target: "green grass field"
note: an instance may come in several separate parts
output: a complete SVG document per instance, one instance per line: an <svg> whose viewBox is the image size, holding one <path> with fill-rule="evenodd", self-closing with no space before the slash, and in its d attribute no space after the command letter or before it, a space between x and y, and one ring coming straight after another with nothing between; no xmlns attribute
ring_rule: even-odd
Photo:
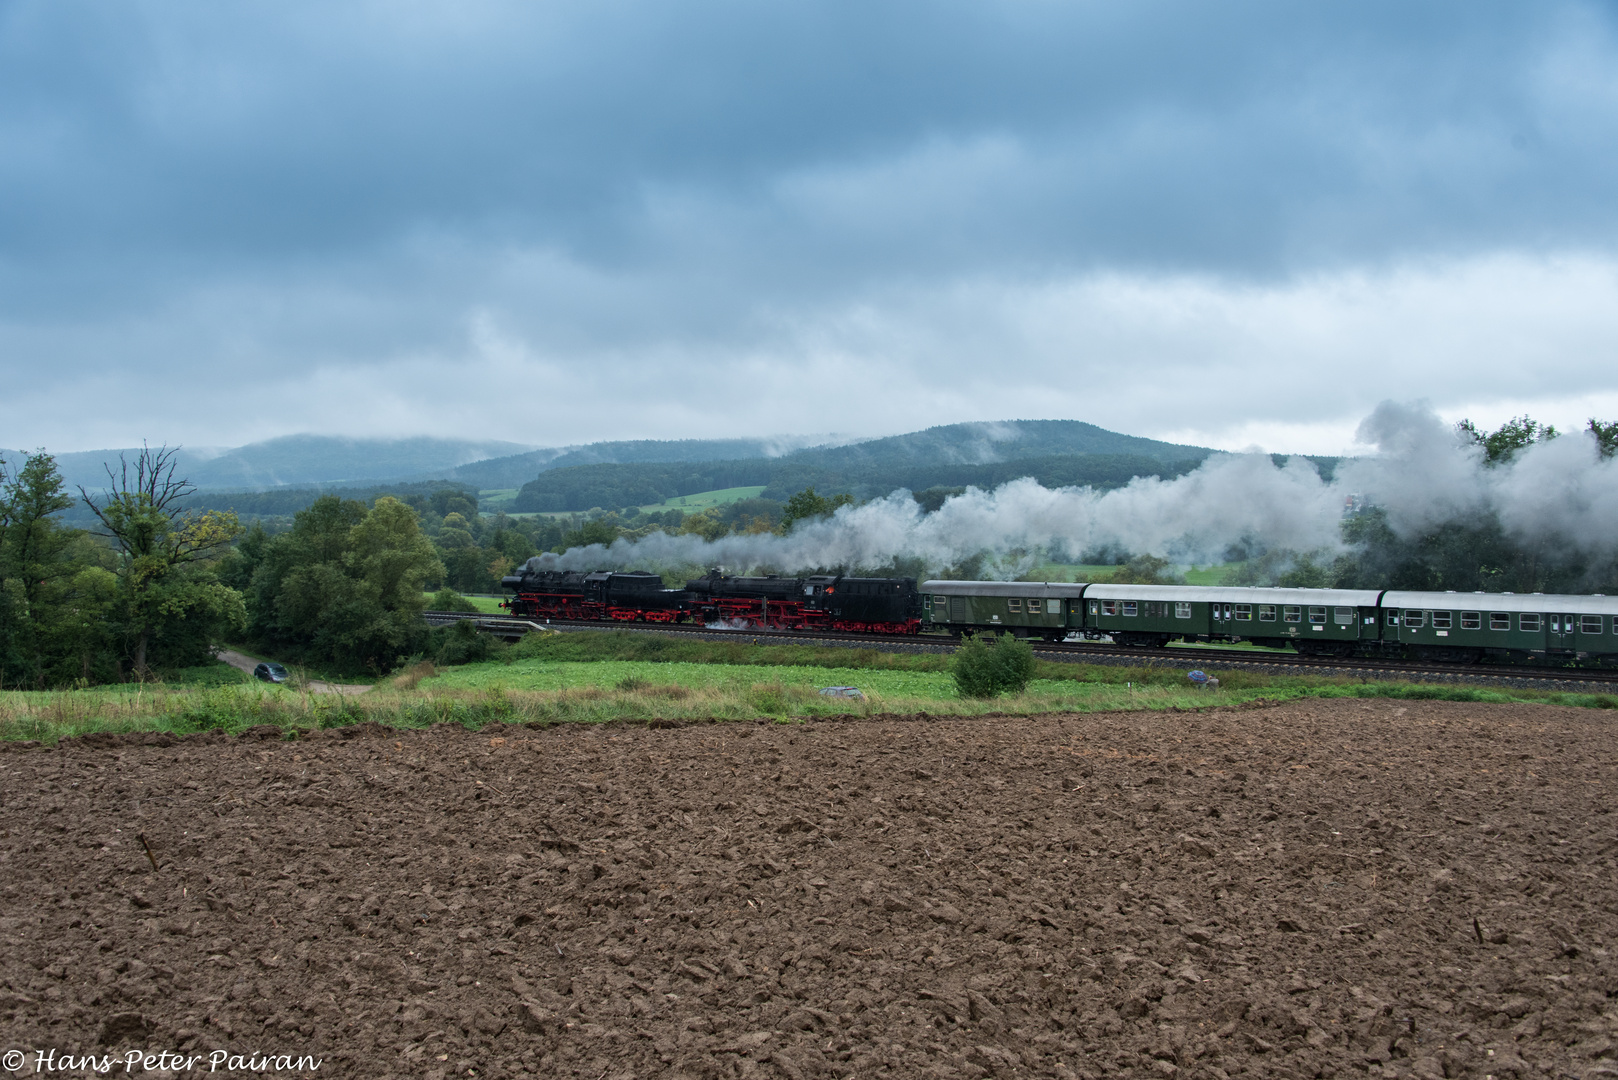
<svg viewBox="0 0 1618 1080"><path fill-rule="evenodd" d="M678 509L688 513L696 513L717 506L724 506L744 499L755 498L764 490L764 485L727 488L675 497L664 501L639 507L642 512L665 512L671 509ZM524 518L540 517L563 518L578 515L580 511L534 512L513 512L510 508L514 501L517 489L491 489L487 492L480 492L480 512L492 514L503 510L513 517Z"/></svg>
<svg viewBox="0 0 1618 1080"><path fill-rule="evenodd" d="M640 507L643 512L664 511L671 509L678 509L688 512L699 512L713 507L726 505L746 499L755 498L764 490L764 485L720 489L672 498L657 504L651 504Z"/></svg>
<svg viewBox="0 0 1618 1080"><path fill-rule="evenodd" d="M515 488L505 489L483 489L478 492L478 498L480 514L491 514L504 510L509 512L520 489Z"/></svg>
<svg viewBox="0 0 1618 1080"><path fill-rule="evenodd" d="M430 689L455 689L560 690L582 687L614 688L628 679L654 684L677 685L691 690L732 689L754 684L762 678L756 667L724 664L609 660L605 661L552 663L540 660L527 660L509 664L480 664L446 670L418 685ZM767 680L784 685L816 689L831 686L857 685L863 690L888 695L910 696L941 700L955 695L953 681L947 673L780 665L768 667Z"/></svg>
<svg viewBox="0 0 1618 1080"><path fill-rule="evenodd" d="M425 662L377 683L368 693L355 696L310 693L304 686L263 685L222 664L177 673L166 683L41 692L0 692L0 739L45 741L94 732L238 730L271 723L286 732L373 722L404 729L451 721L475 728L491 722L644 722L655 719L787 721L820 716L920 713L943 715L1181 709L1314 697L1389 698L1483 702L1531 702L1618 709L1618 696L1458 685L1359 681L1310 675L1278 676L1242 671L1219 671L1220 689L1199 692L1185 679L1193 658L1129 668L1036 661L1035 678L1024 692L981 701L956 694L947 654L886 654L875 650L690 640L621 631L585 631L530 637L489 662L440 671ZM822 696L821 687L856 686L865 700Z"/></svg>
<svg viewBox="0 0 1618 1080"><path fill-rule="evenodd" d="M506 614L498 605L507 598L505 593L497 596L489 595L475 595L463 595L462 598L476 607L479 612L487 614ZM424 595L428 610L434 610L434 593L427 591Z"/></svg>

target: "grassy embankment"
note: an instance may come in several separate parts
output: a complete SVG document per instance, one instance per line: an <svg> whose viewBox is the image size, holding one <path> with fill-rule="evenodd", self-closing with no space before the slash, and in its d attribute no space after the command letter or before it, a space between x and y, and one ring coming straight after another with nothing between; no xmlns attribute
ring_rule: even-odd
<svg viewBox="0 0 1618 1080"><path fill-rule="evenodd" d="M1212 692L1191 689L1184 663L1127 668L1039 661L1027 692L986 701L963 699L955 693L947 655L895 653L810 646L697 641L618 631L595 631L531 637L490 662L437 672L424 663L353 697L310 693L306 687L269 687L227 667L194 669L167 683L42 693L0 693L0 738L49 740L92 732L235 730L272 723L288 731L375 721L392 727L422 727L442 721L477 727L494 721L551 723L694 719L743 720L922 712L938 715L1180 709L1308 697L1376 697L1498 702L1534 702L1604 708L1618 707L1618 698L1608 695L1354 680L1305 675L1274 676L1238 671L1219 672L1222 687ZM867 695L865 700L822 697L820 687L855 685Z"/></svg>

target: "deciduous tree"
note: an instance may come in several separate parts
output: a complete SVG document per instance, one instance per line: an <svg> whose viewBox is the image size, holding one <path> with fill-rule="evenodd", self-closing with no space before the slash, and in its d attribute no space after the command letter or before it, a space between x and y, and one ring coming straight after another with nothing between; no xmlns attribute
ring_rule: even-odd
<svg viewBox="0 0 1618 1080"><path fill-rule="evenodd" d="M220 582L203 564L222 556L242 530L235 513L215 511L196 513L183 509L182 500L196 488L176 473L175 449L143 447L133 463L121 457L119 470L107 469L109 488L98 499L80 486L81 496L102 526L101 534L112 541L121 557L117 573L124 626L131 642L131 659L135 672L144 678L149 672L148 654L154 638L166 630L182 631L187 653L196 654L199 643L218 630L242 624L244 612L240 594Z"/></svg>

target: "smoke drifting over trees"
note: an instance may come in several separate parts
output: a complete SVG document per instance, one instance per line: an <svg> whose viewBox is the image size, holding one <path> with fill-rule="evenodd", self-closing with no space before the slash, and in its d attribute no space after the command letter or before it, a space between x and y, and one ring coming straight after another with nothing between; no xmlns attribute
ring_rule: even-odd
<svg viewBox="0 0 1618 1080"><path fill-rule="evenodd" d="M1023 478L989 491L969 489L929 514L905 491L797 524L788 535L675 536L662 533L540 557L547 566L562 568L723 566L732 571L894 567L934 574L975 559L985 575L1014 578L1045 552L1107 550L1157 555L1179 562L1211 563L1239 555L1284 554L1272 566L1314 566L1320 584L1447 588L1582 587L1612 579L1618 546L1618 460L1603 452L1603 425L1557 438L1531 440L1491 459L1478 439L1444 422L1425 406L1384 402L1362 423L1357 436L1369 452L1343 462L1329 482L1303 457L1277 464L1268 454L1217 454L1191 473L1173 479L1143 478L1106 493L1082 487L1051 490Z"/></svg>

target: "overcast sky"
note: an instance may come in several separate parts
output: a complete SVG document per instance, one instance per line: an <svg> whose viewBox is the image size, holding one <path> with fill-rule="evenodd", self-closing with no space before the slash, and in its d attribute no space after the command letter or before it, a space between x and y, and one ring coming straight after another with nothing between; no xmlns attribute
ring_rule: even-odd
<svg viewBox="0 0 1618 1080"><path fill-rule="evenodd" d="M1618 415L1618 10L1614 3L1333 3L781 0L316 3L209 0L0 0L0 446L88 449L149 441L227 446L288 433L455 435L549 445L607 439L836 432L877 435L966 420L1073 417L1125 432L1232 448L1339 453L1379 399L1429 399L1443 416L1497 423L1520 411L1566 426Z"/></svg>

